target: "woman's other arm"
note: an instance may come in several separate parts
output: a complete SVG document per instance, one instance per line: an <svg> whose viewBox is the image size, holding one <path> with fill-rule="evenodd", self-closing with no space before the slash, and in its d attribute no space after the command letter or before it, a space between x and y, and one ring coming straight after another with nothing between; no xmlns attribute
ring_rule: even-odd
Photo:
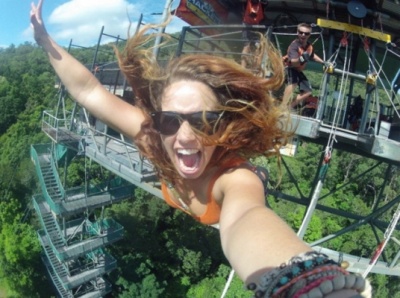
<svg viewBox="0 0 400 298"><path fill-rule="evenodd" d="M52 66L72 97L95 116L120 132L132 138L136 136L140 129L144 116L141 110L123 101L106 90L89 70L54 41L47 32L42 17L42 10L43 0L39 0L37 6L32 2L30 17L32 27L34 31L34 37L36 41L43 49L46 53Z"/></svg>
<svg viewBox="0 0 400 298"><path fill-rule="evenodd" d="M223 202L220 220L220 231L223 250L230 263L238 275L248 285L252 283L259 284L265 274L273 269L277 268L296 256L312 251L311 247L302 241L287 224L270 209L265 207L264 189L261 180L252 172L246 169L238 169L220 177L216 185L223 195ZM346 289L340 289L330 293L325 297L352 297L358 294L356 290Z"/></svg>

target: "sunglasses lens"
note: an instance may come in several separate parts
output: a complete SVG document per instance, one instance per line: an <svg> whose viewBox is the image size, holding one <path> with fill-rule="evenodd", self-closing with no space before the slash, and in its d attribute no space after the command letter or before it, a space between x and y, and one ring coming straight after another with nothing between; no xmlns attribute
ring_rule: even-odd
<svg viewBox="0 0 400 298"><path fill-rule="evenodd" d="M310 32L308 32L298 31L298 34L307 36L310 35Z"/></svg>
<svg viewBox="0 0 400 298"><path fill-rule="evenodd" d="M172 135L176 133L179 129L182 121L186 120L195 129L201 131L205 133L211 133L215 132L216 127L215 126L220 118L222 116L220 112L205 112L205 115L203 112L199 112L188 114L180 114L173 112L164 111L162 112L157 112L151 113L152 118L154 123L154 128L160 133L164 135Z"/></svg>
<svg viewBox="0 0 400 298"><path fill-rule="evenodd" d="M191 114L190 115L187 119L191 126L196 129L203 132L207 133L215 127L212 126L214 126L218 119L220 119L220 113L218 112L205 112L205 114L202 112L199 112Z"/></svg>
<svg viewBox="0 0 400 298"><path fill-rule="evenodd" d="M154 124L154 128L159 132L164 135L172 135L176 133L179 129L180 125L180 122L179 115L175 113L171 112L155 112L151 114Z"/></svg>

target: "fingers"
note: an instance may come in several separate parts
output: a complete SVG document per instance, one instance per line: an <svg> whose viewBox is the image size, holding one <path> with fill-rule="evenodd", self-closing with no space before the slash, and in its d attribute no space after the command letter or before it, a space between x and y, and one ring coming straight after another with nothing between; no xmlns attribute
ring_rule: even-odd
<svg viewBox="0 0 400 298"><path fill-rule="evenodd" d="M37 11L38 15L40 18L41 19L42 14L42 10L43 0L39 0L39 2L37 6Z"/></svg>
<svg viewBox="0 0 400 298"><path fill-rule="evenodd" d="M37 24L36 13L36 7L33 2L32 4L31 2L30 18L31 27L33 27Z"/></svg>
<svg viewBox="0 0 400 298"><path fill-rule="evenodd" d="M30 19L31 27L33 28L33 32L34 38L39 45L42 44L43 40L46 38L47 34L42 17L42 10L43 0L39 0L37 4L36 5L33 1L31 4Z"/></svg>
<svg viewBox="0 0 400 298"><path fill-rule="evenodd" d="M36 21L37 21L38 15L37 17L38 13L37 14L38 9L36 5L35 7L35 5L32 1L31 6L30 16L31 22Z"/></svg>
<svg viewBox="0 0 400 298"><path fill-rule="evenodd" d="M36 8L35 4L32 2L31 1L31 5L30 16L31 16L35 14Z"/></svg>
<svg viewBox="0 0 400 298"><path fill-rule="evenodd" d="M31 3L31 8L30 15L32 21L34 16L36 19L36 21L40 22L42 17L42 10L43 0L39 0L39 2L36 7L34 2Z"/></svg>

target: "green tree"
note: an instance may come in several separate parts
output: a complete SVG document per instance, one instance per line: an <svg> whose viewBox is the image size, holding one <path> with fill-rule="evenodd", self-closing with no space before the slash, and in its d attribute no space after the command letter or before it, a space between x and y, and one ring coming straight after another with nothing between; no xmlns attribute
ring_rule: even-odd
<svg viewBox="0 0 400 298"><path fill-rule="evenodd" d="M216 273L209 277L202 279L199 283L192 285L185 297L196 298L219 298L227 286L227 289L225 295L226 298L248 298L253 296L253 292L245 290L243 283L235 274L229 284L228 277L232 268L222 264L218 269Z"/></svg>
<svg viewBox="0 0 400 298"><path fill-rule="evenodd" d="M43 272L40 260L40 246L38 242L37 236L32 226L28 223L23 222L24 216L20 211L21 205L15 200L11 200L7 202L5 201L0 202L0 270L0 277L4 282L9 290L12 292L18 293L18 297L41 297L41 288L37 285L43 282L44 278Z"/></svg>

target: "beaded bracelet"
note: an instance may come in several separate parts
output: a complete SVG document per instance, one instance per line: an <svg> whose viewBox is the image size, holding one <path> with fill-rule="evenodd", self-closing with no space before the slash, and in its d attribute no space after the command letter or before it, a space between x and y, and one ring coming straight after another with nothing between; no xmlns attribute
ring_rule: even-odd
<svg viewBox="0 0 400 298"><path fill-rule="evenodd" d="M321 266L294 278L290 281L284 285L272 292L273 296L277 296L279 295L289 288L293 286L297 288L300 287L302 288L304 286L304 282L299 285L295 286L298 281L305 281L307 283L313 282L313 281L330 276L334 277L338 275L345 275L349 273L346 270L337 265L324 265L326 266Z"/></svg>
<svg viewBox="0 0 400 298"><path fill-rule="evenodd" d="M343 289L352 289L361 292L362 297L371 297L371 287L368 281L359 276L352 275L343 268L337 263L330 259L324 254L313 251L291 258L289 262L263 274L259 279L258 284L254 283L247 284L248 289L254 291L256 298L269 297L292 297L295 295L299 298L319 298L324 296L325 292L329 293Z"/></svg>
<svg viewBox="0 0 400 298"><path fill-rule="evenodd" d="M300 290L291 297L295 298L299 298L300 296L300 295L311 292L313 290L317 289L322 283L326 281L330 281L334 279L336 277L334 276L330 276L328 277L322 278L311 283L306 286ZM323 297L322 295L321 298Z"/></svg>
<svg viewBox="0 0 400 298"><path fill-rule="evenodd" d="M278 267L266 273L261 276L258 284L254 283L247 284L247 288L255 292L255 297L270 297L274 293L287 284L293 279L298 276L300 276L307 272L312 271L314 268L326 265L335 265L341 267L337 263L329 259L327 255L314 251L310 251L294 257L289 260L287 264L285 263Z"/></svg>
<svg viewBox="0 0 400 298"><path fill-rule="evenodd" d="M343 275L332 278L325 278L311 283L293 295L293 298L322 298L327 295L333 292L341 290L348 289L354 290L360 293L360 297L371 297L371 288L369 282L361 276L357 275L350 274L348 275Z"/></svg>

